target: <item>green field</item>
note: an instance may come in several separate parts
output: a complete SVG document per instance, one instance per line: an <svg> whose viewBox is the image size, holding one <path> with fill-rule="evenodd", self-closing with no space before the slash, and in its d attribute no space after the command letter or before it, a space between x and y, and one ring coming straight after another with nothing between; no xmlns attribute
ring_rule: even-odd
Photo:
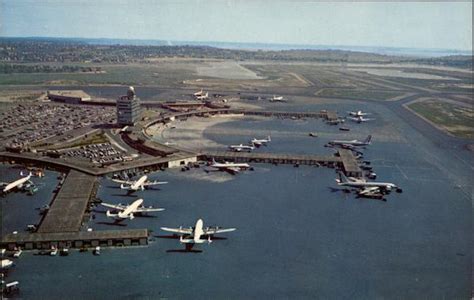
<svg viewBox="0 0 474 300"><path fill-rule="evenodd" d="M164 85L175 86L182 83L183 78L193 78L193 72L186 66L172 66L168 64L132 64L128 65L100 65L104 73L24 73L0 74L0 85L86 85L90 84L95 85L154 85Z"/></svg>
<svg viewBox="0 0 474 300"><path fill-rule="evenodd" d="M365 100L384 101L388 100L392 98L400 96L404 94L403 92L391 91L369 90L344 89L323 89L321 92L317 93L317 96L322 97L329 97L344 98L358 100Z"/></svg>
<svg viewBox="0 0 474 300"><path fill-rule="evenodd" d="M420 115L452 134L462 138L474 139L474 109L471 107L459 105L448 102L442 102L438 100L427 100L425 101L412 103L408 107Z"/></svg>

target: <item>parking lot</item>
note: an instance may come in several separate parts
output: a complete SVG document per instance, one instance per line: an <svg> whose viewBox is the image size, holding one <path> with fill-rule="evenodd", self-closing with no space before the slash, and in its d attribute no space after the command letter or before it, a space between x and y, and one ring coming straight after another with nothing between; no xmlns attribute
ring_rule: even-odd
<svg viewBox="0 0 474 300"><path fill-rule="evenodd" d="M83 106L59 104L55 103L34 103L29 105L19 104L1 113L0 114L0 138L2 138L4 145L14 148L27 148L35 145L46 139L53 137L62 137L59 139L64 141L75 137L70 131L80 129L89 126L104 124L111 124L115 122L115 110L113 107Z"/></svg>

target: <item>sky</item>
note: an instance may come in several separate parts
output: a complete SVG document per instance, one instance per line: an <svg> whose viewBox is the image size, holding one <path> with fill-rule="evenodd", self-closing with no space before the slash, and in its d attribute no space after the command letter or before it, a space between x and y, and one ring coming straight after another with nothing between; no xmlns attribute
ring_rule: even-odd
<svg viewBox="0 0 474 300"><path fill-rule="evenodd" d="M177 41L202 41L320 45L398 47L440 49L455 49L472 51L472 2L397 2L383 1L361 2L347 2L235 0L146 0L0 0L0 36L7 37L73 37L96 38L145 39Z"/></svg>

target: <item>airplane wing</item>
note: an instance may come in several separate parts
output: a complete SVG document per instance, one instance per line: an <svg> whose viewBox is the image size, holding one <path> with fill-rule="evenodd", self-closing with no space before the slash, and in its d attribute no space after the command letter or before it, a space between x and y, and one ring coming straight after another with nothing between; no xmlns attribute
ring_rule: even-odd
<svg viewBox="0 0 474 300"><path fill-rule="evenodd" d="M236 228L224 228L214 227L210 227L203 230L204 231L204 235L211 235L220 233L231 232L236 230Z"/></svg>
<svg viewBox="0 0 474 300"><path fill-rule="evenodd" d="M113 208L111 209L121 210L121 211L125 210L126 207L123 205L119 204L117 205L105 203L99 203L102 205L106 207Z"/></svg>
<svg viewBox="0 0 474 300"><path fill-rule="evenodd" d="M154 182L147 182L143 183L143 186L148 186L159 185L166 184L169 182L152 181Z"/></svg>
<svg viewBox="0 0 474 300"><path fill-rule="evenodd" d="M166 209L162 208L154 208L150 207L148 208L144 207L140 207L136 209L135 212L156 212L163 211Z"/></svg>
<svg viewBox="0 0 474 300"><path fill-rule="evenodd" d="M194 231L190 228L175 228L161 227L162 230L175 233L184 234L192 234L193 232Z"/></svg>
<svg viewBox="0 0 474 300"><path fill-rule="evenodd" d="M231 174L236 174L240 172L240 168L236 167L227 167L223 169Z"/></svg>
<svg viewBox="0 0 474 300"><path fill-rule="evenodd" d="M117 183L130 185L134 183L132 182L127 180L113 179L112 180L112 181Z"/></svg>

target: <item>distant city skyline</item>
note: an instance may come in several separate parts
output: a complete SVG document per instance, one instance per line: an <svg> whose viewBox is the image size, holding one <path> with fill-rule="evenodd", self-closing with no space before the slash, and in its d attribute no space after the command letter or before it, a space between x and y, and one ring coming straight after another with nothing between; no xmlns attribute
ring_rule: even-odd
<svg viewBox="0 0 474 300"><path fill-rule="evenodd" d="M25 0L0 0L0 37L69 37L204 42L229 42L307 45L395 47L414 48L472 50L472 2L356 2L262 1L225 0L201 1L153 1L101 0L91 1L81 0L65 1L43 0L39 1Z"/></svg>

